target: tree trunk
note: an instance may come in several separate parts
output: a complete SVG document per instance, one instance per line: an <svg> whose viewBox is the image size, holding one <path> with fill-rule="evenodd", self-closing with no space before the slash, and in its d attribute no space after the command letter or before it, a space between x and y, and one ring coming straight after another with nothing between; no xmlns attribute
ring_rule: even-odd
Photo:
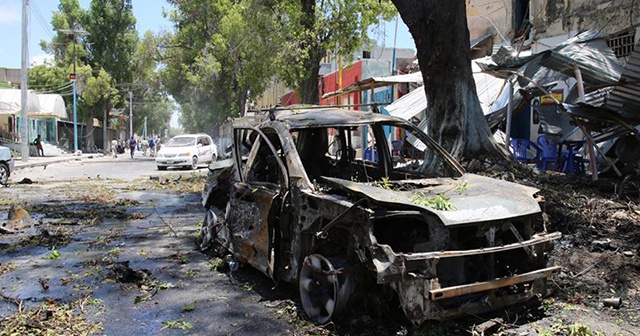
<svg viewBox="0 0 640 336"><path fill-rule="evenodd" d="M305 104L319 104L318 76L320 67L320 62L324 55L324 51L321 45L316 41L312 40L308 40L309 45L302 45L307 48L307 58L304 60L306 73L299 85L300 103ZM314 31L315 21L315 16L316 4L315 0L301 0L301 9L303 14L302 25L307 31Z"/></svg>
<svg viewBox="0 0 640 336"><path fill-rule="evenodd" d="M85 143L84 151L87 152L92 152L95 144L94 137L94 133L93 118L92 116L85 118L85 131L83 135L84 145Z"/></svg>
<svg viewBox="0 0 640 336"><path fill-rule="evenodd" d="M471 68L469 32L467 25L465 2L458 0L451 1L425 0L392 0L410 31L416 44L418 60L423 77L428 104L427 117L428 126L427 133L438 142L458 160L484 157L488 156L506 158L506 154L495 142L483 114L477 95Z"/></svg>
<svg viewBox="0 0 640 336"><path fill-rule="evenodd" d="M103 123L103 141L102 148L104 153L106 154L108 147L109 142L108 137L108 110L106 109L104 110Z"/></svg>
<svg viewBox="0 0 640 336"><path fill-rule="evenodd" d="M320 62L323 57L312 56L318 52L310 52L310 59L307 63L306 69L308 69L307 77L302 80L300 84L300 103L305 104L319 104L319 96L318 77L320 66Z"/></svg>

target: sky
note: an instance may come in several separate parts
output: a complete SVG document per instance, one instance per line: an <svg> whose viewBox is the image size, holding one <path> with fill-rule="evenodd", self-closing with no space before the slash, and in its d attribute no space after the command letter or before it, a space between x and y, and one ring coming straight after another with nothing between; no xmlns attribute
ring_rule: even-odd
<svg viewBox="0 0 640 336"><path fill-rule="evenodd" d="M0 0L0 31L2 35L0 42L0 67L15 68L21 68L22 24L22 0ZM38 45L41 40L50 41L54 35L51 25L52 13L58 10L59 0L29 0L28 38L29 42L29 64L35 63L41 63L46 55ZM168 20L163 17L162 13L169 8L167 2L155 0L133 0L133 11L137 21L136 28L141 35L148 30L156 32L163 30L170 30L172 26ZM90 0L79 0L80 6L85 9L89 8Z"/></svg>

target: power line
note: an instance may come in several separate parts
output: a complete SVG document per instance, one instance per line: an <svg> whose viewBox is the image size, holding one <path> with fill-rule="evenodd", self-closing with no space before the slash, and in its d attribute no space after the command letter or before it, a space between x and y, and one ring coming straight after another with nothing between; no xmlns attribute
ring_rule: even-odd
<svg viewBox="0 0 640 336"><path fill-rule="evenodd" d="M51 29L44 18L43 14L42 13L34 1L31 1L30 3L32 11L31 11L33 15L39 23L45 32L53 39L54 36Z"/></svg>

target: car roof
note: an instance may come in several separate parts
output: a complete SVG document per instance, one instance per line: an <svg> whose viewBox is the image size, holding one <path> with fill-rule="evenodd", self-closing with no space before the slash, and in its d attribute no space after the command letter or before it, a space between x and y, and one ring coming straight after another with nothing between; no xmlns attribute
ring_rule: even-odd
<svg viewBox="0 0 640 336"><path fill-rule="evenodd" d="M289 125L289 128L301 128L332 127L347 126L357 126L383 122L386 123L399 125L408 123L406 120L399 118L377 113L340 108L329 106L306 106L302 107L294 106L284 108L279 108L272 112L275 120L283 122ZM259 123L261 118L243 118L234 124L237 126L244 126Z"/></svg>
<svg viewBox="0 0 640 336"><path fill-rule="evenodd" d="M183 134L174 136L174 138L181 137L190 137L205 136L209 136L208 134L202 133L199 133L195 134Z"/></svg>

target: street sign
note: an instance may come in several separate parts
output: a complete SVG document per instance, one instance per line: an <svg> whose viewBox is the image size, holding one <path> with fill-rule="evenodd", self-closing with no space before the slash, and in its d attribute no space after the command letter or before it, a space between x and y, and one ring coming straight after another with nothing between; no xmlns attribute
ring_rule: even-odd
<svg viewBox="0 0 640 336"><path fill-rule="evenodd" d="M75 73L70 73L69 78L71 81L75 81L77 76L76 75Z"/></svg>

